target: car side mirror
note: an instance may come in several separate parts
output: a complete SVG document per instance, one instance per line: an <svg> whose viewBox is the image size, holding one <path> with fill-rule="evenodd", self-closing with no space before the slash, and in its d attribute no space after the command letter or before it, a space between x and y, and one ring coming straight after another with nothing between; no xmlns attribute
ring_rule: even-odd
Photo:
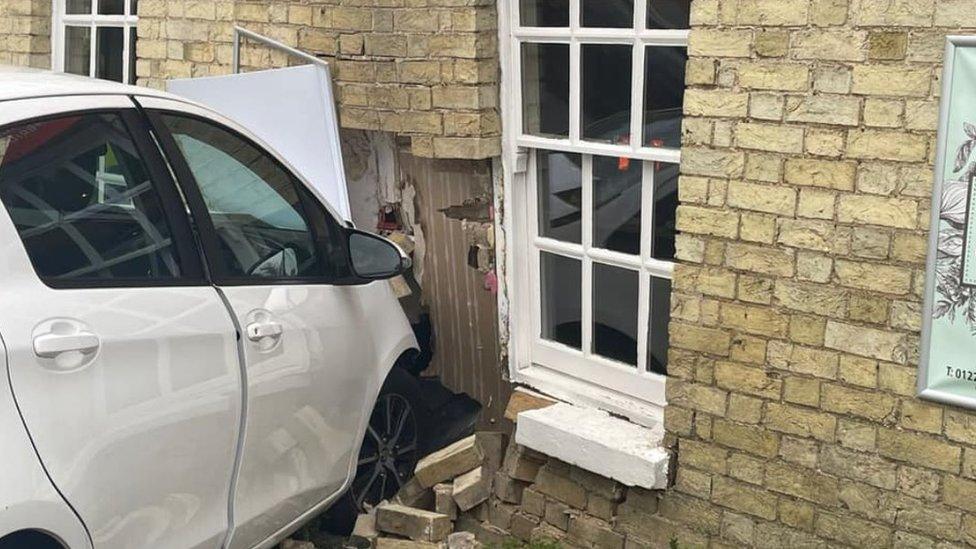
<svg viewBox="0 0 976 549"><path fill-rule="evenodd" d="M368 280L380 280L392 278L403 273L411 267L411 260L396 244L380 236L351 228L347 233L352 270L357 277Z"/></svg>

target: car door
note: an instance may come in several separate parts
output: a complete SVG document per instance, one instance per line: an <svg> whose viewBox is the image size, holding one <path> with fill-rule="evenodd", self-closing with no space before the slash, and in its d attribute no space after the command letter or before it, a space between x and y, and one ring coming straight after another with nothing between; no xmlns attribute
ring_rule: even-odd
<svg viewBox="0 0 976 549"><path fill-rule="evenodd" d="M376 391L368 367L378 363L372 335L366 324L360 288L333 284L344 277L349 263L341 228L301 181L279 159L238 130L220 123L204 110L150 110L150 115L198 222L209 268L242 331L246 373L246 416L244 440L232 506L234 530L229 547L242 547L271 535L342 488L348 476L367 410ZM163 101L153 100L143 104L160 105Z"/></svg>
<svg viewBox="0 0 976 549"><path fill-rule="evenodd" d="M0 329L7 347L9 377L16 401L41 461L53 483L87 526L95 547L218 548L228 531L227 501L239 433L242 388L234 325L215 289L207 283L178 192L132 101L124 96L72 97L0 102L0 285Z"/></svg>

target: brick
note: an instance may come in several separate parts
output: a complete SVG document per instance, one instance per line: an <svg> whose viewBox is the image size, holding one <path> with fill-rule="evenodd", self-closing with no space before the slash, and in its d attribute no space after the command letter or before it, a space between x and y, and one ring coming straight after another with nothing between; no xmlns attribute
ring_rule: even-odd
<svg viewBox="0 0 976 549"><path fill-rule="evenodd" d="M837 476L854 479L882 489L893 490L897 487L897 465L880 457L874 455L856 452L836 446L824 446L821 453L820 466L823 471Z"/></svg>
<svg viewBox="0 0 976 549"><path fill-rule="evenodd" d="M729 390L753 395L769 399L779 399L782 382L778 379L771 377L764 370L730 362L717 362L715 369L715 381L718 386Z"/></svg>
<svg viewBox="0 0 976 549"><path fill-rule="evenodd" d="M416 541L422 541L437 542L445 539L450 532L452 527L450 518L445 515L395 504L380 505L376 510L376 526L379 531L406 537Z"/></svg>
<svg viewBox="0 0 976 549"><path fill-rule="evenodd" d="M742 148L787 153L801 153L803 146L803 128L765 124L749 123L739 123L736 127L736 144Z"/></svg>
<svg viewBox="0 0 976 549"><path fill-rule="evenodd" d="M853 190L856 172L856 164L852 162L821 160L795 159L788 159L785 165L785 182L795 185L818 187L841 190Z"/></svg>
<svg viewBox="0 0 976 549"><path fill-rule="evenodd" d="M737 10L737 22L742 25L775 26L793 26L806 25L808 18L809 2L805 0L741 0Z"/></svg>
<svg viewBox="0 0 976 549"><path fill-rule="evenodd" d="M728 188L728 206L787 216L792 216L795 210L796 193L793 189L766 185L762 185L739 181L731 181Z"/></svg>
<svg viewBox="0 0 976 549"><path fill-rule="evenodd" d="M715 441L726 446L769 458L778 454L779 438L773 433L753 426L740 425L717 418L714 423L713 434Z"/></svg>
<svg viewBox="0 0 976 549"><path fill-rule="evenodd" d="M864 61L867 56L867 33L863 31L850 30L846 29L830 30L813 29L795 33L793 40L793 54L798 59L803 59L827 61Z"/></svg>
<svg viewBox="0 0 976 549"><path fill-rule="evenodd" d="M453 481L452 496L458 507L462 511L467 511L479 504L487 500L491 492L491 478L480 466L472 470L457 477Z"/></svg>
<svg viewBox="0 0 976 549"><path fill-rule="evenodd" d="M861 103L859 98L840 95L824 95L806 96L804 97L788 97L786 105L786 121L793 122L827 124L847 126L857 126L860 118Z"/></svg>
<svg viewBox="0 0 976 549"><path fill-rule="evenodd" d="M375 549L436 549L440 547L440 544L420 541L416 541L401 539L380 537L375 540Z"/></svg>
<svg viewBox="0 0 976 549"><path fill-rule="evenodd" d="M706 90L698 89L689 89L685 92L684 105L684 114L693 116L743 117L747 114L749 94L728 91L719 89Z"/></svg>
<svg viewBox="0 0 976 549"><path fill-rule="evenodd" d="M601 520L582 515L575 515L570 518L568 529L569 538L582 541L591 544L595 547L611 549L622 549L624 546L624 535L613 531L609 524Z"/></svg>
<svg viewBox="0 0 976 549"><path fill-rule="evenodd" d="M452 484L443 483L434 486L433 489L435 496L435 502L434 511L447 516L453 521L458 517L457 506L452 496L453 488Z"/></svg>
<svg viewBox="0 0 976 549"><path fill-rule="evenodd" d="M816 531L818 535L857 547L875 547L888 546L891 533L891 529L868 521L854 518L848 515L841 515L827 512L823 512L818 516Z"/></svg>
<svg viewBox="0 0 976 549"><path fill-rule="evenodd" d="M914 97L922 97L927 96L930 90L932 74L930 68L918 68L881 65L856 65L853 70L853 85L852 92L856 94L867 95Z"/></svg>
<svg viewBox="0 0 976 549"><path fill-rule="evenodd" d="M825 336L825 346L829 348L847 352L852 354L894 362L903 362L907 359L908 343L906 335L877 329L864 327L832 321L828 321Z"/></svg>
<svg viewBox="0 0 976 549"><path fill-rule="evenodd" d="M715 477L713 484L711 501L719 505L768 520L775 520L777 512L777 496L761 488L730 480L723 477Z"/></svg>
<svg viewBox="0 0 976 549"><path fill-rule="evenodd" d="M976 499L973 498L973 494L976 494L976 482L959 478L954 476L947 476L944 478L943 497L946 504L976 513Z"/></svg>
<svg viewBox="0 0 976 549"><path fill-rule="evenodd" d="M792 276L794 271L794 255L792 251L783 249L772 249L768 247L739 244L730 244L726 251L726 265L733 268L763 274L781 276Z"/></svg>
<svg viewBox="0 0 976 549"><path fill-rule="evenodd" d="M540 470L533 487L537 491L564 503L574 508L580 509L585 507L586 493L584 488L574 481L565 476L556 473L551 466L548 465Z"/></svg>
<svg viewBox="0 0 976 549"><path fill-rule="evenodd" d="M481 448L476 442L476 437L472 435L423 458L416 465L415 476L421 485L425 487L431 487L436 484L453 478L481 465L484 457Z"/></svg>
<svg viewBox="0 0 976 549"><path fill-rule="evenodd" d="M888 429L880 429L878 433L878 450L881 455L921 466L958 474L960 469L961 457L961 448L946 443L934 437L911 432Z"/></svg>
<svg viewBox="0 0 976 549"><path fill-rule="evenodd" d="M833 506L837 504L838 500L839 485L836 479L813 470L777 463L770 463L767 468L766 485L769 489L826 506Z"/></svg>
<svg viewBox="0 0 976 549"><path fill-rule="evenodd" d="M752 31L746 30L728 30L702 29L690 35L689 40L689 55L693 57L703 57L707 56L722 57L748 57L751 53Z"/></svg>
<svg viewBox="0 0 976 549"><path fill-rule="evenodd" d="M806 66L797 64L780 64L751 62L739 65L736 70L739 83L743 88L761 90L798 91L803 91L809 88L809 70Z"/></svg>
<svg viewBox="0 0 976 549"><path fill-rule="evenodd" d="M776 403L768 403L764 423L770 429L790 434L806 437L811 437L823 441L831 442L835 439L836 418L831 415L794 406Z"/></svg>
<svg viewBox="0 0 976 549"><path fill-rule="evenodd" d="M924 136L896 131L874 130L851 130L848 134L848 155L853 158L886 160L910 162L918 162L926 159L928 152L928 138Z"/></svg>

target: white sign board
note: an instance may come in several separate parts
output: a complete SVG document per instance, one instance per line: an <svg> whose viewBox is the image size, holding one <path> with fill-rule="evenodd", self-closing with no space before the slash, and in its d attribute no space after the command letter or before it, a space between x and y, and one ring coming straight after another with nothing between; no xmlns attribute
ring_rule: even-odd
<svg viewBox="0 0 976 549"><path fill-rule="evenodd" d="M352 220L338 132L338 123L328 68L320 65L305 65L294 67L220 76L172 80L167 83L169 91L207 106L241 124L267 143L280 154L314 186L337 212L346 220Z"/></svg>

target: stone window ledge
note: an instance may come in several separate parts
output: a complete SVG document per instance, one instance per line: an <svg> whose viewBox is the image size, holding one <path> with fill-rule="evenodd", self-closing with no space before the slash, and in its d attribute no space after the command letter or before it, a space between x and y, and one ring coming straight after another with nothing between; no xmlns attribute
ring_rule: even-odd
<svg viewBox="0 0 976 549"><path fill-rule="evenodd" d="M651 489L665 489L667 484L669 453L663 446L663 426L644 427L612 416L603 411L560 402L546 407L520 412L517 417L516 443L629 486L635 486Z"/></svg>

